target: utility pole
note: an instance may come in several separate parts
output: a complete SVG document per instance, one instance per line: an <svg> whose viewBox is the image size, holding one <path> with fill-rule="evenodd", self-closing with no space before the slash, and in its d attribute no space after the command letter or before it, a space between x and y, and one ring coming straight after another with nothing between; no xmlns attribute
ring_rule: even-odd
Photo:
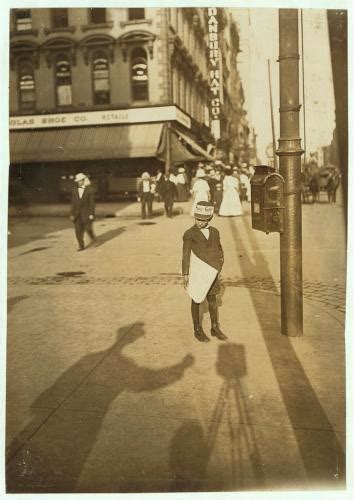
<svg viewBox="0 0 354 500"><path fill-rule="evenodd" d="M170 7L165 9L165 25L166 47L166 66L167 70L166 74L167 94L167 104L172 106L173 102L173 82L172 67L171 60L174 49L174 36L170 32ZM171 169L172 163L171 138L171 121L168 121L165 127L165 141L166 146L165 155L165 174L169 173Z"/></svg>
<svg viewBox="0 0 354 500"><path fill-rule="evenodd" d="M299 72L298 23L298 11L294 9L279 9L279 45L280 91L280 132L279 147L276 153L279 157L280 173L284 179L284 230L280 235L281 304L281 330L284 335L295 337L303 335L303 300L302 277L302 224L301 201L301 156L303 152L299 135Z"/></svg>
<svg viewBox="0 0 354 500"><path fill-rule="evenodd" d="M343 10L328 10L327 15L331 56L333 81L335 100L336 128L336 133L338 144L338 154L343 186L342 190L345 208L344 212L347 223L347 200L348 178L348 67L347 26L348 22L347 17L347 11Z"/></svg>

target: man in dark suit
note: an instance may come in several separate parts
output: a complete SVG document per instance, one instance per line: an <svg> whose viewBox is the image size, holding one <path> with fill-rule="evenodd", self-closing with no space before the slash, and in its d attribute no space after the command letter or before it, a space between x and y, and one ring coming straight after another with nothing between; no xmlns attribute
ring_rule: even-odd
<svg viewBox="0 0 354 500"><path fill-rule="evenodd" d="M84 233L87 232L92 241L96 239L93 231L92 224L94 219L95 205L94 192L89 180L83 173L78 173L74 179L78 187L74 187L72 194L71 219L74 223L76 236L79 246L78 251L84 250Z"/></svg>
<svg viewBox="0 0 354 500"><path fill-rule="evenodd" d="M197 340L204 342L210 342L200 324L199 305L207 297L211 322L211 335L221 340L226 340L227 338L220 329L218 322L218 309L216 297L220 290L218 276L222 268L224 260L223 251L220 241L219 231L214 227L208 225L213 216L214 208L212 202L202 201L197 203L194 213L195 221L195 225L185 232L183 238L183 248L182 271L185 287L192 300L191 305L191 310L194 329L194 334Z"/></svg>

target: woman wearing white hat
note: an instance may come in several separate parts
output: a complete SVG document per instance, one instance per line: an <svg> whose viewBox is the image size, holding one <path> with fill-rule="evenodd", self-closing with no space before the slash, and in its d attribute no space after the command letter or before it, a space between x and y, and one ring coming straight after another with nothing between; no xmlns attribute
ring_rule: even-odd
<svg viewBox="0 0 354 500"><path fill-rule="evenodd" d="M239 190L240 184L237 175L233 175L231 168L225 168L225 176L223 182L223 198L220 206L219 213L220 216L235 216L242 215L243 211L239 195Z"/></svg>
<svg viewBox="0 0 354 500"><path fill-rule="evenodd" d="M176 180L177 184L176 184L178 196L178 201L181 202L188 201L188 197L187 178L186 171L184 167L179 167L178 169L178 173L176 177Z"/></svg>
<svg viewBox="0 0 354 500"><path fill-rule="evenodd" d="M205 178L206 176L205 171L201 168L199 168L196 173L196 179L191 190L193 197L193 204L191 212L191 215L194 216L196 206L198 202L203 201L210 201L210 188L208 183Z"/></svg>

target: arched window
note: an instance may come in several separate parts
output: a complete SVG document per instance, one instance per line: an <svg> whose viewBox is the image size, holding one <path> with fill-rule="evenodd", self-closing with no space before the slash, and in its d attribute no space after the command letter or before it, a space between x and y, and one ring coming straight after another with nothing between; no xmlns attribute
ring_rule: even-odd
<svg viewBox="0 0 354 500"><path fill-rule="evenodd" d="M55 67L56 96L57 100L57 105L61 107L64 106L70 106L72 103L72 90L71 67L69 57L65 54L58 54L56 58Z"/></svg>
<svg viewBox="0 0 354 500"><path fill-rule="evenodd" d="M103 51L95 51L92 57L92 68L93 84L94 104L106 104L110 103L110 90L109 67L109 62L106 53Z"/></svg>
<svg viewBox="0 0 354 500"><path fill-rule="evenodd" d="M148 76L147 55L144 49L140 48L136 48L132 50L131 61L131 79L132 97L134 101L144 101L149 99L148 86Z"/></svg>
<svg viewBox="0 0 354 500"><path fill-rule="evenodd" d="M19 104L20 110L32 110L35 108L36 100L35 93L35 89L34 70L33 65L30 60L26 59L19 60L18 73L18 86Z"/></svg>

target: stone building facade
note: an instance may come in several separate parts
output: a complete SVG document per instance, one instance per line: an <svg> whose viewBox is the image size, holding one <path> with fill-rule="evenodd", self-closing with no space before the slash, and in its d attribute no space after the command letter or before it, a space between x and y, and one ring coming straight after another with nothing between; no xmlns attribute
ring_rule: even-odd
<svg viewBox="0 0 354 500"><path fill-rule="evenodd" d="M210 152L215 141L211 133L209 115L209 81L207 25L208 19L205 8L58 8L12 9L10 34L10 145L11 175L33 185L45 185L52 195L56 193L62 173L74 173L84 168L94 176L107 170L117 176L137 177L145 168L154 173L158 168L169 169L181 163L192 165L201 159L212 160ZM224 83L225 88L224 137L234 134L225 144L228 152L238 146L239 138L233 127L240 127L242 102L239 78L233 69L233 56L226 56ZM225 9L218 9L225 25L234 26ZM235 35L231 36L225 55L235 50Z"/></svg>

